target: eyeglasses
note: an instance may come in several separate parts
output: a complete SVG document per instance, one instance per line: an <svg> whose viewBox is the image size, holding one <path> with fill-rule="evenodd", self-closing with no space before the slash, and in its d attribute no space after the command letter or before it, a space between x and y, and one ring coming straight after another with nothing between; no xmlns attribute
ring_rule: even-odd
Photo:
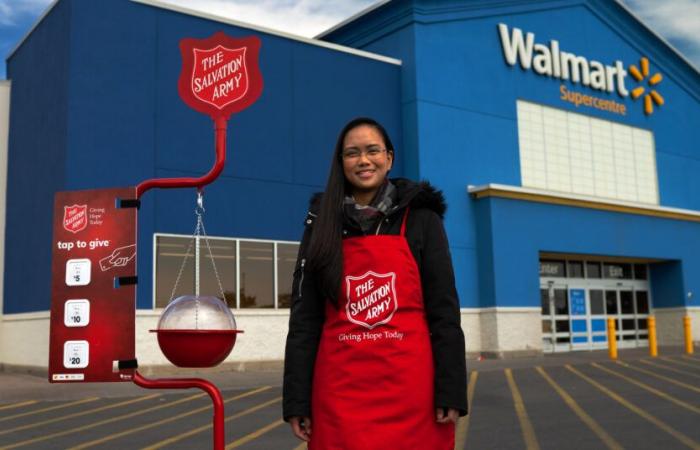
<svg viewBox="0 0 700 450"><path fill-rule="evenodd" d="M371 146L363 150L356 148L350 148L343 150L342 155L343 160L355 160L359 158L364 154L370 159L374 159L378 158L381 154L387 151L386 149L376 146Z"/></svg>

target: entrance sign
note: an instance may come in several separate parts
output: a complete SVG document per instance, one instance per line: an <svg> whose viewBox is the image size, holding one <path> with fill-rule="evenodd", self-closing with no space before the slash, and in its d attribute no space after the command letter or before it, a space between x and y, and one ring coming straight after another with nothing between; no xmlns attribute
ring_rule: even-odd
<svg viewBox="0 0 700 450"><path fill-rule="evenodd" d="M135 284L124 283L124 279L133 278L136 273L136 208L117 208L120 199L134 199L135 188L123 188L62 192L56 193L54 207L52 285L49 361L49 382L88 382L131 381L133 370L114 370L115 362L135 360Z"/></svg>
<svg viewBox="0 0 700 450"><path fill-rule="evenodd" d="M585 289L570 289L570 314L575 315L586 316L586 308Z"/></svg>
<svg viewBox="0 0 700 450"><path fill-rule="evenodd" d="M254 103L262 92L263 82L258 65L260 40L254 36L238 39L231 38L220 32L206 39L195 39L189 38L181 40L180 45L183 63L178 86L180 95L187 105L198 111L209 115L215 120L219 118L228 119L231 114L239 112Z"/></svg>

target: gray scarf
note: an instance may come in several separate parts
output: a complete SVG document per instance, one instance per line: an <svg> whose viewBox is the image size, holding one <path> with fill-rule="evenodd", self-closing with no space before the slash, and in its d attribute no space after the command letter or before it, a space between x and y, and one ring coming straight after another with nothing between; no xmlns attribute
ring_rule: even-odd
<svg viewBox="0 0 700 450"><path fill-rule="evenodd" d="M364 233L367 233L374 228L377 223L386 216L387 212L396 204L397 198L397 194L395 186L387 179L381 187L369 205L358 205L352 196L346 196L344 202L344 212L347 217L358 224Z"/></svg>

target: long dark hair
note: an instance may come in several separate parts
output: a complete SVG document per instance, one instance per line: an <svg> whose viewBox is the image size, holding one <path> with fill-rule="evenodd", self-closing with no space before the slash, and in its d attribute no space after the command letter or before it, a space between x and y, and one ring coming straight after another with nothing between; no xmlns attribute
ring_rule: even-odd
<svg viewBox="0 0 700 450"><path fill-rule="evenodd" d="M310 241L307 259L309 269L314 272L317 280L317 286L322 295L336 305L338 304L338 296L342 281L343 261L342 249L343 213L344 198L349 191L349 187L344 175L342 155L344 140L349 131L359 126L366 125L373 127L382 135L387 152L394 156L394 147L384 127L373 119L365 117L359 117L352 120L345 125L338 136L332 160L326 188L321 200L320 209Z"/></svg>

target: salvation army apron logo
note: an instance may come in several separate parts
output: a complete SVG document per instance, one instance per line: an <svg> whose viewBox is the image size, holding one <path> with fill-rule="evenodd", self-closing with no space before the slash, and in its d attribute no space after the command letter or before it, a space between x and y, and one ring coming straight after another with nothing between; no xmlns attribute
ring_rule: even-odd
<svg viewBox="0 0 700 450"><path fill-rule="evenodd" d="M346 276L346 312L348 320L370 329L389 322L398 308L395 285L396 274L392 272L385 274L379 274L369 271L360 277Z"/></svg>
<svg viewBox="0 0 700 450"><path fill-rule="evenodd" d="M77 233L85 229L88 224L87 205L76 205L78 204L70 206L64 206L64 211L63 226L65 230L73 233Z"/></svg>
<svg viewBox="0 0 700 450"><path fill-rule="evenodd" d="M243 97L247 93L249 82L245 58L246 48L230 49L218 44L215 48L205 50L194 48L194 60L191 89L195 97L204 102L221 109Z"/></svg>

